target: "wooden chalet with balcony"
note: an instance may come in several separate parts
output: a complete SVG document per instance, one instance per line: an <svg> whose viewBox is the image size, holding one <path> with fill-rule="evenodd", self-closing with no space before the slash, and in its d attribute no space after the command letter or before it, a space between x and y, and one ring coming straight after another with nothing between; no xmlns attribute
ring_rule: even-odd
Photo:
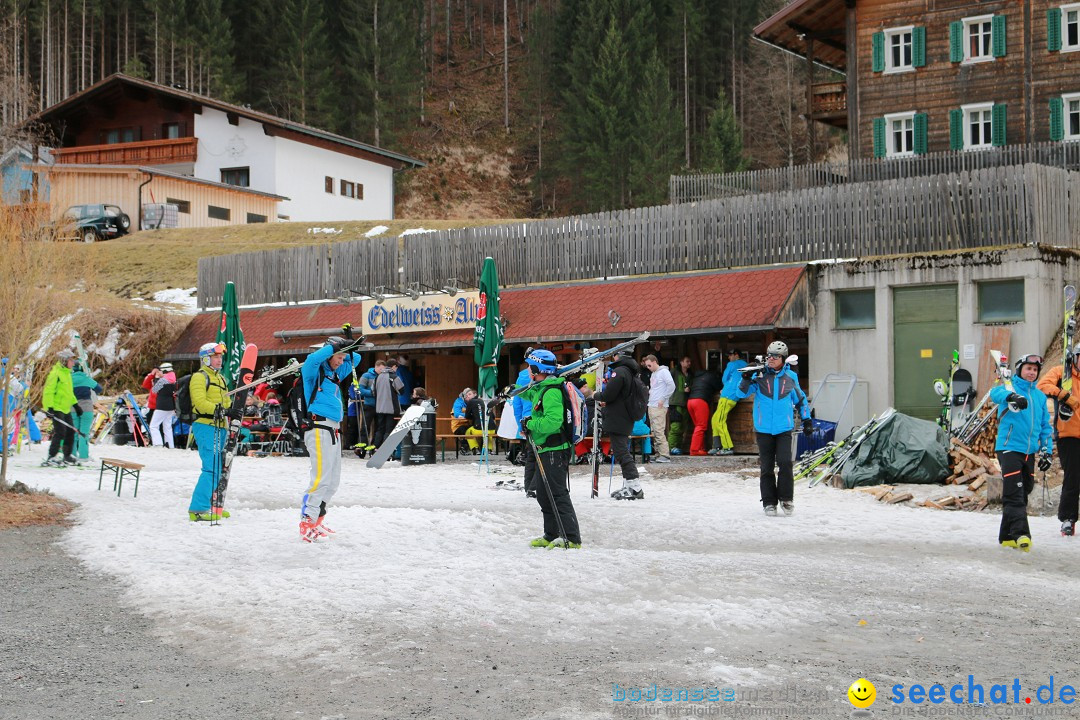
<svg viewBox="0 0 1080 720"><path fill-rule="evenodd" d="M1057 0L934 0L795 0L753 29L755 38L807 59L807 111L813 144L816 121L848 130L850 159L902 157L948 150L969 150L1052 141L1080 141L1080 3ZM815 66L844 74L843 82L819 82Z"/></svg>

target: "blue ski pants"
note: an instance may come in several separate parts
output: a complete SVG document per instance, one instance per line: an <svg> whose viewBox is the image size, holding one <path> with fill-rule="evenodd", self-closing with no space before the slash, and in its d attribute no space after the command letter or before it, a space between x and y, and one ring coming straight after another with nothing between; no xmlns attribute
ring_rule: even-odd
<svg viewBox="0 0 1080 720"><path fill-rule="evenodd" d="M201 460L201 472L191 498L188 512L210 512L212 495L221 476L225 443L228 435L226 428L217 428L207 423L193 423L191 427Z"/></svg>

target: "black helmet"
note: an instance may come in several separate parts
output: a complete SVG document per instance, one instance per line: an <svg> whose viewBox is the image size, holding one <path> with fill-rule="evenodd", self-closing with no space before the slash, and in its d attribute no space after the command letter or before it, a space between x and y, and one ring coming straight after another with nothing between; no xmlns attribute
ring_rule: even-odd
<svg viewBox="0 0 1080 720"><path fill-rule="evenodd" d="M1041 373L1043 361L1042 356L1037 354L1028 354L1022 356L1016 360L1014 367L1017 374L1019 374L1021 367L1025 364L1031 364L1036 366L1039 373Z"/></svg>
<svg viewBox="0 0 1080 720"><path fill-rule="evenodd" d="M327 339L326 343L333 348L334 354L344 352L345 350L353 345L353 341L341 336L332 336Z"/></svg>

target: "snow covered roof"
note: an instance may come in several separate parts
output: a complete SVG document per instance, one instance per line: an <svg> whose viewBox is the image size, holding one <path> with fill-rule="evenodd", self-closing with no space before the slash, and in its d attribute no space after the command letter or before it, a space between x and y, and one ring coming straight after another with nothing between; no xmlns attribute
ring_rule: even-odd
<svg viewBox="0 0 1080 720"><path fill-rule="evenodd" d="M620 339L647 330L657 335L696 335L736 331L765 330L778 327L789 308L806 268L805 264L762 269L662 276L506 289L500 293L500 309L506 322L505 343ZM240 309L240 322L247 341L258 345L260 356L307 354L312 339L318 339L326 328L336 328L347 322L362 328L360 304L325 303ZM458 329L433 332L375 336L369 338L379 350L405 351L472 346L473 329ZM171 360L195 359L199 346L215 336L220 318L219 309L196 315L169 354ZM285 341L274 336L275 331L312 330L311 336Z"/></svg>

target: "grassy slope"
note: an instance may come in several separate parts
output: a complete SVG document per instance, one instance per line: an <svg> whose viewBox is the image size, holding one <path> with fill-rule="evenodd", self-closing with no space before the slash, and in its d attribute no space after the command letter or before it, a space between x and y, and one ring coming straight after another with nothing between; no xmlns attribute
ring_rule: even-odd
<svg viewBox="0 0 1080 720"><path fill-rule="evenodd" d="M494 220L410 220L310 223L283 223L146 231L115 240L87 245L73 243L68 247L100 288L122 297L151 297L154 292L169 288L187 288L196 286L198 258L203 257L324 243L363 239L369 229L382 224L389 228L386 234L395 235L412 228L441 229L496 224L508 221ZM340 234L309 234L309 228L333 228L343 230Z"/></svg>

